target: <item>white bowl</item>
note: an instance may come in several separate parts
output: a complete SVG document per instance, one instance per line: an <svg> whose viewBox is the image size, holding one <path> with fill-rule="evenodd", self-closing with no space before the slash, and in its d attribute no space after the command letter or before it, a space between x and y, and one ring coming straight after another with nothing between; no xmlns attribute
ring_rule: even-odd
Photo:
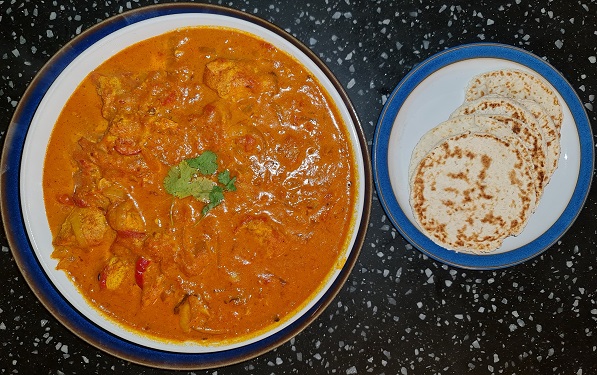
<svg viewBox="0 0 597 375"><path fill-rule="evenodd" d="M284 342L295 335L315 319L334 297L352 269L364 240L371 202L371 175L366 144L358 118L346 94L333 75L311 51L284 31L260 19L238 11L210 5L170 4L139 9L107 20L77 37L56 54L39 73L27 91L15 113L7 138L2 163L7 172L2 181L3 217L15 259L33 290L48 309L67 327L92 344L112 354L137 362L158 367L189 368L206 368L235 362L255 356ZM335 271L316 295L290 319L274 329L242 342L218 346L167 342L150 338L127 329L112 321L88 303L65 273L56 269L57 261L52 258L52 237L44 210L42 181L45 152L54 124L67 100L85 77L107 59L132 44L180 28L195 26L218 26L236 29L253 34L295 57L320 81L336 104L346 125L355 154L357 173L357 201L353 215L355 226L348 245L339 255L344 265Z"/></svg>

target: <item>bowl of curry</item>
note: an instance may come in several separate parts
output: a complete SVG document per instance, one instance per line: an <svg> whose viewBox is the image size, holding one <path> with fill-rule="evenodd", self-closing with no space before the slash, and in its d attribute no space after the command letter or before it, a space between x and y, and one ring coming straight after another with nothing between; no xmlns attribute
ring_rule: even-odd
<svg viewBox="0 0 597 375"><path fill-rule="evenodd" d="M85 340L110 353L132 361L158 367L199 368L219 366L256 356L285 342L311 323L338 293L356 261L365 235L371 200L371 178L368 153L358 118L344 90L324 64L304 45L274 25L243 12L215 6L182 4L146 7L102 22L73 40L48 62L28 89L16 111L4 147L2 185L3 219L16 262L39 299L61 322Z"/></svg>

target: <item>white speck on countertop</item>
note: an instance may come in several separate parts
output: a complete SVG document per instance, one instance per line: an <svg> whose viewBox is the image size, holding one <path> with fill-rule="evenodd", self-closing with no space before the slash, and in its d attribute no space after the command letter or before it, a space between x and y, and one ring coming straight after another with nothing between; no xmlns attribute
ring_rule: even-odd
<svg viewBox="0 0 597 375"><path fill-rule="evenodd" d="M524 321L521 319L517 319L517 323L520 327L524 327L525 325Z"/></svg>

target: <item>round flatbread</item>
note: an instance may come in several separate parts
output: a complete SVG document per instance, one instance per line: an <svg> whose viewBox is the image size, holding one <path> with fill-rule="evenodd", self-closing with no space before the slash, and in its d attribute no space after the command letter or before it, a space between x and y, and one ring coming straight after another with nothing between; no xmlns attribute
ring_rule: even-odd
<svg viewBox="0 0 597 375"><path fill-rule="evenodd" d="M526 146L512 129L518 126L515 121L501 116L481 115L465 115L453 117L441 123L424 134L413 150L409 167L409 181L412 181L412 177L416 168L422 159L438 144L445 139L460 134L467 132L489 133L495 135L499 138L511 143L522 150L528 163L532 164L532 157ZM537 178L533 167L532 174Z"/></svg>
<svg viewBox="0 0 597 375"><path fill-rule="evenodd" d="M560 153L560 133L551 118L540 104L532 100L520 100L520 103L526 107L535 117L539 123L543 133L547 151L547 157L546 168L547 176L549 179L558 166Z"/></svg>
<svg viewBox="0 0 597 375"><path fill-rule="evenodd" d="M477 115L489 115L501 121L507 121L507 123L526 145L532 157L534 166L537 176L536 184L537 194L541 195L546 184L549 180L546 167L547 159L547 149L541 128L537 120L530 111L523 106L520 102L500 95L486 95L478 99L470 102L466 102L454 111L450 116L451 117L474 114Z"/></svg>
<svg viewBox="0 0 597 375"><path fill-rule="evenodd" d="M492 251L500 247L504 238L522 232L535 206L535 187L532 168L525 159L524 153L514 145L492 134L468 132L445 139L423 158L416 168L412 183L410 201L416 222L424 233L439 245L452 250L476 253Z"/></svg>
<svg viewBox="0 0 597 375"><path fill-rule="evenodd" d="M409 181L412 181L412 177L415 170L421 160L440 142L449 137L466 132L470 132L475 126L475 115L465 115L463 116L458 116L444 121L427 132L423 135L413 150L409 166Z"/></svg>
<svg viewBox="0 0 597 375"><path fill-rule="evenodd" d="M486 95L493 94L501 95L520 100L525 99L533 100L541 105L549 114L558 130L560 130L563 118L563 114L560 102L552 86L544 79L536 74L516 69L500 69L477 75L470 81L466 90L465 97L465 101L473 101Z"/></svg>

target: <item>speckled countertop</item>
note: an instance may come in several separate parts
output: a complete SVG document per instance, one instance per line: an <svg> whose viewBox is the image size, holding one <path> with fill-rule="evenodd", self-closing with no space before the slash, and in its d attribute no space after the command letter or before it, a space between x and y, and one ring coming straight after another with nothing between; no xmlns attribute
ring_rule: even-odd
<svg viewBox="0 0 597 375"><path fill-rule="evenodd" d="M449 267L426 257L404 241L387 219L375 195L367 238L360 257L344 288L318 319L302 333L275 350L247 362L214 370L187 372L197 374L463 374L597 374L597 230L596 193L592 193L576 222L560 241L538 258L508 269L493 271L472 271ZM494 41L521 47L542 57L559 69L578 94L594 124L596 120L593 106L597 89L597 0L563 1L515 0L503 1L383 1L347 0L277 3L270 0L249 0L218 3L253 13L289 31L319 55L344 85L358 112L369 142L387 96L410 69L436 52L467 42ZM163 374L169 371L148 368L117 359L87 344L62 326L36 299L17 268L4 234L0 254L0 374ZM0 138L2 142L13 112L29 82L48 59L70 39L91 26L115 14L146 5L151 1L0 0Z"/></svg>

